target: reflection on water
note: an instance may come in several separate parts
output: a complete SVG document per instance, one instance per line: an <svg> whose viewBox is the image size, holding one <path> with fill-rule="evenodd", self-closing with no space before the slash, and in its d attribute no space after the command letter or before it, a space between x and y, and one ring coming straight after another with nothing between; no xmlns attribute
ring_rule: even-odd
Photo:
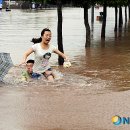
<svg viewBox="0 0 130 130"><path fill-rule="evenodd" d="M95 78L95 77L98 78L105 80L110 81L113 83L112 86L108 86L110 87L108 88L116 91L129 90L130 88L130 57L130 48L129 41L125 40L118 42L118 46L116 45L112 47L100 48L90 48L86 49L85 55L77 56L76 57L74 63L75 63L74 72L75 74L79 74L83 76L87 76ZM108 42L107 45L112 44ZM72 71L73 73L73 70Z"/></svg>
<svg viewBox="0 0 130 130"><path fill-rule="evenodd" d="M39 37L40 35L41 30L45 27L49 27L52 31L52 44L57 45L57 11L56 9L52 9L53 10L32 11L13 10L10 12L6 12L3 10L0 14L0 51L8 52L11 53L11 56L15 64L19 63L23 54L32 44L30 41L33 37ZM64 49L67 54L72 58L78 54L79 56L84 51L85 41L85 29L83 17L83 9L81 8L64 8L63 11L63 35ZM106 28L106 40L112 42L111 44L113 44L114 36L114 15L110 15L113 14L114 8L108 8L108 13L109 11L107 18L108 20ZM100 44L101 22L97 21L96 22L96 17L102 9L101 7L99 10L95 10L95 21L93 27L93 33L91 34L92 38L92 46L95 47L100 45ZM91 21L91 16L90 14L91 10L89 10L89 21ZM57 58L56 56L53 56L54 58L53 62L54 64L57 62L54 62ZM90 25L91 27L91 22ZM17 49L12 49L15 48Z"/></svg>

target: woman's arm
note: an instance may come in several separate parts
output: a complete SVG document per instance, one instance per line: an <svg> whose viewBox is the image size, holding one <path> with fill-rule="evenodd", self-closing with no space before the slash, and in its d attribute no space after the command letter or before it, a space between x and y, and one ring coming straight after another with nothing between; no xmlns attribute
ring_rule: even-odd
<svg viewBox="0 0 130 130"><path fill-rule="evenodd" d="M65 61L63 65L66 69L67 66L67 68L71 66L71 64L68 58L65 54L61 52L57 49L54 49L54 53L58 54L59 55L64 58L64 62Z"/></svg>
<svg viewBox="0 0 130 130"><path fill-rule="evenodd" d="M25 53L24 53L22 61L20 64L21 66L21 64L25 64L26 62L27 57L32 53L34 52L33 48L28 49Z"/></svg>
<svg viewBox="0 0 130 130"><path fill-rule="evenodd" d="M69 60L68 59L68 57L63 53L57 49L54 49L54 53L55 53L64 58L65 61Z"/></svg>

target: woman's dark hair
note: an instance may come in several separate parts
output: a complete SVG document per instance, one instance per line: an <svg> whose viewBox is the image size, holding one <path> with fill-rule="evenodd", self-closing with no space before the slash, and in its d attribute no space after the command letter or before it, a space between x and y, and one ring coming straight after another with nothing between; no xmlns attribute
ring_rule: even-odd
<svg viewBox="0 0 130 130"><path fill-rule="evenodd" d="M33 44L39 43L43 40L42 39L41 37L39 38L32 38L31 42L35 43ZM47 31L51 32L50 29L46 28L44 28L41 33L41 36L43 36L46 30Z"/></svg>

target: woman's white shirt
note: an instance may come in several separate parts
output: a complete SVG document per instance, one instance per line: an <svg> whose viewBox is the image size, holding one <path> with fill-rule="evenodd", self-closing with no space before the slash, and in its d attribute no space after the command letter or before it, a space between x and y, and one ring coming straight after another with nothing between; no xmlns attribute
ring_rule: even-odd
<svg viewBox="0 0 130 130"><path fill-rule="evenodd" d="M34 67L33 68L34 72L41 73L43 73L50 68L49 62L49 58L50 59L52 54L56 48L56 47L50 44L49 43L49 48L47 49L46 50L41 47L41 43L37 43L39 44L35 44L32 46L35 56L35 60Z"/></svg>

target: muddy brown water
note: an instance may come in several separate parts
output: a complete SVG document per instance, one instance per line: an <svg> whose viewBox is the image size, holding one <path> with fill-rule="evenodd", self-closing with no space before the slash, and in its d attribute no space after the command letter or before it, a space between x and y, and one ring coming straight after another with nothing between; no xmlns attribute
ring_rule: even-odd
<svg viewBox="0 0 130 130"><path fill-rule="evenodd" d="M84 48L85 40L85 32L83 22L83 12L82 8L63 8L63 16L64 20L63 25L64 47L65 51L69 56L73 67L68 68L64 68L61 66L57 66L57 57L53 55L51 62L54 69L63 75L58 79L53 82L48 82L45 78L42 80L34 80L27 82L22 82L20 79L20 75L23 69L19 67L12 67L11 69L4 79L5 83L0 84L0 129L3 130L94 130L110 129L108 125L106 129L102 124L101 118L102 119L104 115L104 111L101 112L102 108L98 104L98 98L103 95L108 94L113 92L122 92L130 89L130 59L129 28L117 35L116 39L113 31L114 23L114 18L111 14L113 10L109 8L107 28L106 29L106 43L100 41L100 30L101 24L99 21L95 21L93 30L91 47L86 49ZM56 27L57 23L56 14L56 8L51 10L41 11L29 11L13 10L9 13L4 11L0 12L0 51L10 53L14 64L18 64L22 57L23 52L33 44L29 42L32 37L38 37L43 27L47 27L51 28L53 34L52 43L56 44ZM102 9L102 8L94 11L96 16ZM71 10L71 15L67 12ZM109 116L109 111L105 116ZM100 109L96 110L95 106ZM89 9L89 17L91 12ZM99 117L97 121L95 117ZM109 105L104 103L104 106ZM33 54L32 56L29 58L33 58Z"/></svg>

